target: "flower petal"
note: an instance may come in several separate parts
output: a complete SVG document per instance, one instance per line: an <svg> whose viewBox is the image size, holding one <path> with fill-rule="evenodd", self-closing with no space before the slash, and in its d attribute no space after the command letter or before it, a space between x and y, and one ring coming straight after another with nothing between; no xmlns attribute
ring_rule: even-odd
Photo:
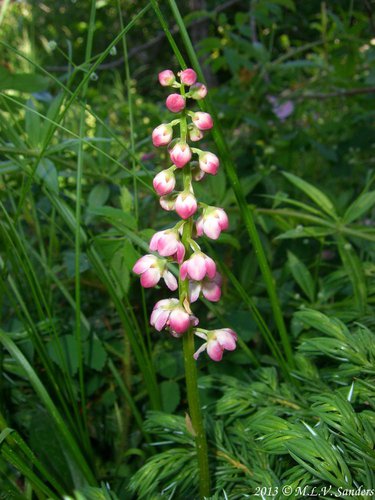
<svg viewBox="0 0 375 500"><path fill-rule="evenodd" d="M223 350L224 350L219 343L215 340L212 340L207 343L207 352L210 358L215 361L221 361L221 360L223 356Z"/></svg>
<svg viewBox="0 0 375 500"><path fill-rule="evenodd" d="M163 274L163 278L168 288L172 291L176 290L178 287L178 285L177 281L175 277L170 271L166 270Z"/></svg>

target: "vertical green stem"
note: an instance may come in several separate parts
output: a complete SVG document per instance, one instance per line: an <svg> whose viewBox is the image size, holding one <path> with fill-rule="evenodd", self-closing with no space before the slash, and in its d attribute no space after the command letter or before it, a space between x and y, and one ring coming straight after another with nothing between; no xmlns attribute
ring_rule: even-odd
<svg viewBox="0 0 375 500"><path fill-rule="evenodd" d="M199 493L201 498L210 497L210 480L208 458L208 452L206 436L203 421L198 390L198 380L196 362L193 357L195 349L194 344L194 334L192 328L183 335L183 346L185 370L187 394L189 407L189 411L194 431L199 472Z"/></svg>
<svg viewBox="0 0 375 500"><path fill-rule="evenodd" d="M134 124L133 102L131 85L130 76L130 72L126 37L125 33L122 39L124 58L124 63L126 83L128 104L128 110L130 134L130 144L132 169L133 177L134 208L135 220L138 225L138 218L139 214L138 205L137 182L137 176L135 156ZM119 15L121 32L124 30L123 18L121 9L120 0L117 0L117 7Z"/></svg>
<svg viewBox="0 0 375 500"><path fill-rule="evenodd" d="M81 314L81 283L80 268L81 246L82 242L81 237L81 213L82 191L83 163L83 144L82 140L84 136L85 126L85 108L82 108L80 117L79 132L80 139L77 158L76 202L76 207L75 214L77 222L75 232L75 333L77 349L80 395L82 415L85 426L84 438L87 449L90 450L89 439L87 429L87 418L85 389L82 341ZM85 63L88 64L91 57L95 24L96 4L95 0L92 0L91 5L89 24L85 55ZM85 100L88 82L83 87L83 97Z"/></svg>
<svg viewBox="0 0 375 500"><path fill-rule="evenodd" d="M198 377L196 363L193 356L195 351L194 340L194 333L192 327L183 335L183 346L186 384L189 411L195 438L199 475L199 494L202 499L210 496L210 482L207 441L203 422L198 387ZM193 218L189 218L184 224L183 228L182 241L185 247L187 255L190 251L189 241L192 239ZM179 279L179 294L180 300L186 307L190 308L188 290L189 284L188 280L183 280ZM185 143L187 136L187 124L186 113L182 112L180 124L180 130L181 140ZM186 165L183 170L183 181L185 189L191 185L192 177L190 165ZM185 94L184 87L185 86L181 85L181 95Z"/></svg>

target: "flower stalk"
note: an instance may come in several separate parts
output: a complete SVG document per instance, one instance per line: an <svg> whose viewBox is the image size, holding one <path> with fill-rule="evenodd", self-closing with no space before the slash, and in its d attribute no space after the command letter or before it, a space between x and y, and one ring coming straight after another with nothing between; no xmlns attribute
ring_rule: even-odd
<svg viewBox="0 0 375 500"><path fill-rule="evenodd" d="M149 254L140 258L132 270L141 276L141 284L146 288L154 286L163 278L168 288L173 291L178 288L178 299L174 298L159 300L155 305L151 315L150 322L157 331L166 330L175 338L182 337L188 405L192 432L195 439L199 474L199 488L200 498L208 497L210 493L210 480L207 442L200 402L196 361L204 350L213 361L221 361L225 350L232 351L236 348L237 334L228 328L217 330L196 329L200 319L196 318L191 309L191 303L197 301L201 294L209 301L216 302L220 299L222 278L216 269L216 264L210 257L203 253L196 239L204 235L214 240L220 236L221 231L228 229L229 224L227 215L222 208L209 206L197 200L194 191L194 182L199 182L207 175L216 175L219 168L219 158L213 153L189 146L189 140L194 143L200 141L213 126L213 119L208 113L194 112L186 109L189 99L200 100L206 96L207 90L204 85L196 81L196 72L189 68L178 73L179 81L171 70L164 70L159 75L159 83L164 87L171 87L179 90L167 96L166 107L177 117L168 123L164 123L155 128L152 134L152 140L155 147L167 146L172 166L158 173L153 180L154 189L160 197L160 205L164 210L176 212L180 219L173 227L156 233L150 241L150 250L158 255ZM178 284L167 268L168 260L179 264L179 275ZM195 336L205 341L195 352ZM174 129L178 124L180 137L173 139ZM200 218L194 219L196 212L201 212ZM176 192L176 186L180 186L182 190ZM189 91L184 90L186 86L190 87Z"/></svg>

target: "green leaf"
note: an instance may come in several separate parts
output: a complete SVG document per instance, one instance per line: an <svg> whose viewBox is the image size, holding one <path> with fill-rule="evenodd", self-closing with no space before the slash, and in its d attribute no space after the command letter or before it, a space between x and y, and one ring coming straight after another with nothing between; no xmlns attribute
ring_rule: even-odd
<svg viewBox="0 0 375 500"><path fill-rule="evenodd" d="M121 207L123 211L127 213L131 211L133 206L133 198L130 192L126 186L122 186L121 188L120 201Z"/></svg>
<svg viewBox="0 0 375 500"><path fill-rule="evenodd" d="M299 225L295 228L287 231L277 236L275 240L287 239L310 238L315 238L319 239L325 237L329 235L334 234L334 229L328 229L321 227L309 226L305 226Z"/></svg>
<svg viewBox="0 0 375 500"><path fill-rule="evenodd" d="M65 335L58 338L53 338L49 343L47 348L50 358L64 371L68 371L70 375L75 375L77 371L78 367L77 342L76 338L72 335Z"/></svg>
<svg viewBox="0 0 375 500"><path fill-rule="evenodd" d="M109 186L105 184L98 184L91 190L89 195L88 198L88 206L90 209L94 209L97 207L101 207L105 204L108 199L110 192Z"/></svg>
<svg viewBox="0 0 375 500"><path fill-rule="evenodd" d="M42 403L53 419L61 436L70 449L72 459L75 461L74 465L76 474L80 481L84 481L83 475L90 484L95 484L95 478L81 451L81 447L73 437L65 421L62 417L45 387L28 361L13 341L8 336L6 333L0 330L0 341L12 357L23 369L26 376Z"/></svg>
<svg viewBox="0 0 375 500"><path fill-rule="evenodd" d="M294 175L287 172L282 172L285 177L294 185L299 189L305 193L308 197L316 203L318 207L324 211L334 219L337 219L337 215L334 207L330 199L321 191L311 184Z"/></svg>
<svg viewBox="0 0 375 500"><path fill-rule="evenodd" d="M361 313L364 314L367 306L367 290L365 274L363 268L362 263L353 246L343 238L339 237L338 240L338 249L346 272L352 285L356 306Z"/></svg>
<svg viewBox="0 0 375 500"><path fill-rule="evenodd" d="M66 490L70 490L74 486L67 461L58 436L56 433L56 428L48 413L42 409L36 408L31 420L30 431L30 445L33 450L47 470L63 484ZM53 455L53 460L50 459Z"/></svg>
<svg viewBox="0 0 375 500"><path fill-rule="evenodd" d="M41 91L48 89L48 79L40 75L34 74L23 73L13 74L3 67L0 67L0 90L15 90L29 93Z"/></svg>
<svg viewBox="0 0 375 500"><path fill-rule="evenodd" d="M346 223L349 223L358 219L363 215L369 210L370 210L375 203L375 191L370 191L372 192L365 193L360 196L349 206L344 215L343 221Z"/></svg>
<svg viewBox="0 0 375 500"><path fill-rule="evenodd" d="M177 361L176 356L171 353L166 352L162 351L157 356L155 359L155 364L156 370L162 377L169 378L177 376L178 365Z"/></svg>
<svg viewBox="0 0 375 500"><path fill-rule="evenodd" d="M41 141L42 125L40 116L30 110L35 109L33 100L29 99L27 102L27 106L25 112L25 128L30 146L34 147L38 147Z"/></svg>
<svg viewBox="0 0 375 500"><path fill-rule="evenodd" d="M330 336L334 336L341 340L345 340L345 335L349 333L346 327L342 322L335 318L330 318L322 313L311 309L305 309L305 310L296 312L294 316L303 323Z"/></svg>
<svg viewBox="0 0 375 500"><path fill-rule="evenodd" d="M315 288L314 285L314 281L308 269L303 262L300 261L292 252L288 251L288 262L290 270L294 278L300 287L312 303L314 300L314 292Z"/></svg>
<svg viewBox="0 0 375 500"><path fill-rule="evenodd" d="M97 371L101 371L103 368L107 360L107 354L100 340L94 337L83 344L83 347L85 363L91 368Z"/></svg>
<svg viewBox="0 0 375 500"><path fill-rule="evenodd" d="M128 291L130 283L130 272L127 260L126 250L123 246L119 251L116 252L111 261L111 269L116 277L116 289L118 296L122 298Z"/></svg>
<svg viewBox="0 0 375 500"><path fill-rule="evenodd" d="M36 171L36 175L39 179L45 183L45 184L52 192L57 193L59 189L58 180L58 176L56 168L52 161L47 158L43 158L39 163Z"/></svg>
<svg viewBox="0 0 375 500"><path fill-rule="evenodd" d="M75 252L72 250L68 250L64 252L63 257L64 264L66 268L66 273L69 278L73 278L75 275ZM79 268L80 274L90 269L90 264L88 258L86 254L82 252L79 256Z"/></svg>
<svg viewBox="0 0 375 500"><path fill-rule="evenodd" d="M162 404L163 410L168 413L173 413L177 407L180 401L180 389L178 383L174 381L170 380L171 381L163 381L160 385Z"/></svg>
<svg viewBox="0 0 375 500"><path fill-rule="evenodd" d="M107 219L114 225L117 227L121 227L122 223L125 227L132 229L136 229L136 223L135 219L129 212L125 212L121 209L116 208L107 206L102 206L104 207L99 207L88 210L95 215L101 216Z"/></svg>

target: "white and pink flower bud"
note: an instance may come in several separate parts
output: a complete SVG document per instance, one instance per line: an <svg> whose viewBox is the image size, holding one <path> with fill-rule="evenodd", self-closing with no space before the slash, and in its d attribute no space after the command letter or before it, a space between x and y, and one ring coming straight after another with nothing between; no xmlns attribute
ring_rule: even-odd
<svg viewBox="0 0 375 500"><path fill-rule="evenodd" d="M192 120L194 124L198 129L203 130L208 130L212 128L213 126L213 121L211 116L209 113L201 112L195 112L192 117Z"/></svg>
<svg viewBox="0 0 375 500"><path fill-rule="evenodd" d="M197 201L194 195L188 191L183 191L177 196L175 204L175 209L179 216L183 219L187 219L193 215L197 210L198 204L197 206Z"/></svg>
<svg viewBox="0 0 375 500"><path fill-rule="evenodd" d="M218 239L222 231L228 229L229 225L228 217L224 210L220 208L212 207L207 207L203 212L202 216L198 219L196 223L196 227L197 235L201 236L204 234L210 238L214 240Z"/></svg>
<svg viewBox="0 0 375 500"><path fill-rule="evenodd" d="M165 259L160 259L153 255L149 254L139 258L133 268L133 272L140 275L141 285L145 288L155 287L162 277L164 280L168 288L173 291L178 288L177 280L167 268L167 263Z"/></svg>
<svg viewBox="0 0 375 500"><path fill-rule="evenodd" d="M209 257L202 252L198 251L193 253L191 257L182 264L180 268L180 276L182 280L188 279L196 281L202 281L206 277L212 280L216 274L216 265L212 258Z"/></svg>
<svg viewBox="0 0 375 500"><path fill-rule="evenodd" d="M199 298L200 292L208 300L212 302L218 302L221 297L221 289L222 279L221 274L217 272L213 279L206 278L202 281L189 281L189 296L191 302L195 302Z"/></svg>
<svg viewBox="0 0 375 500"><path fill-rule="evenodd" d="M219 168L220 163L218 157L214 154L210 152L202 152L199 156L199 165L202 171L209 174L214 175L216 175Z"/></svg>
<svg viewBox="0 0 375 500"><path fill-rule="evenodd" d="M179 263L182 263L185 255L185 246L181 243L180 238L176 230L166 230L155 233L151 239L149 247L151 251L157 251L161 256L166 257L171 257Z"/></svg>
<svg viewBox="0 0 375 500"><path fill-rule="evenodd" d="M206 86L203 84L198 82L196 83L190 87L189 94L190 97L196 100L198 100L202 99L206 96L208 92Z"/></svg>
<svg viewBox="0 0 375 500"><path fill-rule="evenodd" d="M167 169L158 173L153 180L153 186L156 192L159 196L163 196L169 194L174 190L176 182L175 176L172 170Z"/></svg>
<svg viewBox="0 0 375 500"><path fill-rule="evenodd" d="M190 147L186 143L178 142L169 150L170 158L174 165L179 168L182 168L191 160L192 154Z"/></svg>
<svg viewBox="0 0 375 500"><path fill-rule="evenodd" d="M158 76L159 82L162 86L172 86L176 79L174 73L170 70L165 70L161 72L160 72Z"/></svg>
<svg viewBox="0 0 375 500"><path fill-rule="evenodd" d="M164 210L169 211L174 211L175 209L175 205L176 197L175 195L171 196L169 195L165 195L167 196L161 196L159 200L160 205Z"/></svg>
<svg viewBox="0 0 375 500"><path fill-rule="evenodd" d="M197 79L197 75L196 73L193 69L189 68L180 72L180 80L182 84L189 86L194 85Z"/></svg>
<svg viewBox="0 0 375 500"><path fill-rule="evenodd" d="M152 135L152 141L154 146L157 147L164 146L168 145L171 141L173 137L173 129L171 125L167 124L161 124L153 130Z"/></svg>
<svg viewBox="0 0 375 500"><path fill-rule="evenodd" d="M160 331L164 328L168 328L174 336L180 336L192 326L196 326L199 322L196 317L188 313L178 300L179 299L165 299L157 302L153 309L150 320L150 324L155 327L156 330Z"/></svg>
<svg viewBox="0 0 375 500"><path fill-rule="evenodd" d="M194 126L193 126L189 128L189 137L192 142L196 142L202 139L204 136L203 132L196 127Z"/></svg>
<svg viewBox="0 0 375 500"><path fill-rule="evenodd" d="M166 100L166 105L169 110L174 113L177 113L181 111L185 108L185 98L179 94L175 93L170 95L169 95Z"/></svg>
<svg viewBox="0 0 375 500"><path fill-rule="evenodd" d="M224 350L232 351L236 349L237 335L234 331L228 328L225 328L206 332L207 334L196 332L196 335L207 340L196 352L194 355L194 359L198 359L199 355L205 350L207 350L207 353L212 360L217 361L221 361L223 356Z"/></svg>

